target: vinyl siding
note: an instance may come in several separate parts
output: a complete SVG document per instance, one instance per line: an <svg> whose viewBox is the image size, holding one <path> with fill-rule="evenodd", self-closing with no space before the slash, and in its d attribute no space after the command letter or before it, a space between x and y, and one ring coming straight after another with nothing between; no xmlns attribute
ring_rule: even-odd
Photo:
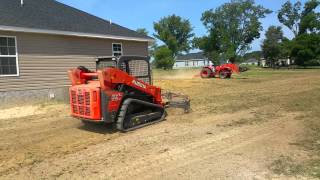
<svg viewBox="0 0 320 180"><path fill-rule="evenodd" d="M112 56L112 43L122 43L123 53L125 55L135 55L148 56L148 42L123 41L103 39L85 38L66 36L50 35L27 33L17 33L0 31L0 35L16 36L17 40L19 67L20 76L16 77L0 77L0 92L11 91L45 89L49 89L67 86L69 85L69 81L67 73L68 69L82 65L95 70L95 58L98 56Z"/></svg>

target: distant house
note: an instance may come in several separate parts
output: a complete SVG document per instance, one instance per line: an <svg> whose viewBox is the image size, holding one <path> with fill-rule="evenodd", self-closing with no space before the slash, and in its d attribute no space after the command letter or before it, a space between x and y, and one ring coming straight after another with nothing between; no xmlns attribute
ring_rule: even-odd
<svg viewBox="0 0 320 180"><path fill-rule="evenodd" d="M258 62L260 61L254 58L250 58L252 59L249 59L246 61L240 64L243 65L253 65L257 66L261 63Z"/></svg>
<svg viewBox="0 0 320 180"><path fill-rule="evenodd" d="M28 99L59 98L61 99L68 94L67 89L70 84L67 73L68 69L82 65L94 70L99 62L96 61L98 56L112 56L129 55L148 56L148 44L155 39L138 33L134 31L119 25L63 4L54 0L1 0L0 7L0 105L14 102L14 100L28 102Z"/></svg>
<svg viewBox="0 0 320 180"><path fill-rule="evenodd" d="M282 59L278 59L275 63L276 66L279 66L286 67L294 64L294 61L292 59L288 58L284 58ZM271 62L265 59L266 58L261 58L261 67L271 67Z"/></svg>
<svg viewBox="0 0 320 180"><path fill-rule="evenodd" d="M265 58L261 58L261 62L260 66L263 67L268 67L269 65L269 64Z"/></svg>
<svg viewBox="0 0 320 180"><path fill-rule="evenodd" d="M292 62L290 58L282 58L284 59L279 59L277 63L277 65L282 66L288 66L293 64L293 60Z"/></svg>
<svg viewBox="0 0 320 180"><path fill-rule="evenodd" d="M174 69L187 68L191 68L202 67L207 65L211 65L212 63L209 59L204 56L203 52L198 52L196 53L191 53L183 55L178 56L176 59L176 61L173 67Z"/></svg>

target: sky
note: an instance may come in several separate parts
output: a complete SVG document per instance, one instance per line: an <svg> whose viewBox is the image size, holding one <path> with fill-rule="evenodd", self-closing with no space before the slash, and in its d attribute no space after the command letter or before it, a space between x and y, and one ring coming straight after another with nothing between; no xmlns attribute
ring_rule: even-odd
<svg viewBox="0 0 320 180"><path fill-rule="evenodd" d="M94 15L134 30L138 28L146 28L151 36L154 32L153 27L153 23L159 21L162 17L174 14L178 15L186 19L189 19L193 27L196 36L202 36L208 33L200 20L203 12L210 9L214 9L226 2L230 2L227 0L58 0L58 1ZM261 34L260 38L254 41L251 45L251 51L260 50L260 45L264 37L265 30L271 25L281 25L277 18L277 12L286 1L287 0L256 0L256 3L273 11L272 14L267 15L267 17L261 20L264 30ZM287 28L283 26L284 35L291 40L293 36L292 32ZM297 0L290 0L294 3ZM305 0L302 1L304 4Z"/></svg>

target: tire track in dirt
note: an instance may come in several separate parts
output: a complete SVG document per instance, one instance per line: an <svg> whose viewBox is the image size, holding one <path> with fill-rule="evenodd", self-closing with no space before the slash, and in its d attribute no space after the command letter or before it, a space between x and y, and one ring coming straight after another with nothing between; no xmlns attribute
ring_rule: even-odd
<svg viewBox="0 0 320 180"><path fill-rule="evenodd" d="M231 130L227 132L199 141L177 148L170 150L164 154L153 158L151 157L147 157L148 161L143 161L143 160L136 162L128 164L124 170L125 171L114 173L117 174L124 175L116 178L122 179L133 178L141 179L143 177L147 179L163 173L171 172L178 168L200 161L222 155L253 143L272 137L274 133L281 130L281 128L276 128L277 125L271 124L271 126L257 130L250 129L253 131L247 131L243 132L243 129ZM158 173L152 174L153 170L159 168L164 170ZM136 167L146 167L141 169L134 169ZM133 168L135 171L130 172ZM143 176L147 173L146 177Z"/></svg>
<svg viewBox="0 0 320 180"><path fill-rule="evenodd" d="M223 155L230 152L234 151L237 149L262 140L272 137L273 133L278 130L280 130L268 127L267 128L259 129L259 131L247 133L242 131L242 129L233 130L199 141L189 144L183 147L176 148L154 158L145 158L149 161L140 161L132 163L123 170L114 174L124 175L116 178L119 179L126 179L130 178L135 179L151 179L156 176L165 173L171 172L179 168L201 161ZM163 171L155 171L153 170L161 168ZM136 169L133 167L138 167L141 169ZM136 171L128 171L134 169ZM236 143L229 143L232 142L236 141ZM235 140L235 138L239 140Z"/></svg>
<svg viewBox="0 0 320 180"><path fill-rule="evenodd" d="M135 139L139 138L138 139L147 137L150 139L158 139L160 138L158 137L163 135L163 131L156 131L152 130L157 126L153 126L142 129L138 132L134 132L122 135L122 138L117 139L113 139L112 141L116 141L115 146L110 148L110 147L105 148L105 150L101 152L101 151L94 154L92 158L98 160L94 163L101 164L99 163L100 159L95 155L102 153L106 153L114 151L115 152L119 150L120 149L123 143L125 145L127 149L130 148L134 149L141 145L138 141L134 141L128 144L128 142L130 138L130 136L135 136L134 140ZM181 127L179 134L179 137L182 134L184 137L187 133L188 135L187 128L182 128L181 124L178 124L179 127ZM166 123L160 124L158 125L163 129L167 129L165 128L169 125L167 121ZM59 161L59 159L54 159L56 158L52 157L52 161ZM29 167L27 166L25 167L20 167L23 169L28 169ZM204 130L198 128L199 131ZM89 155L92 153L84 153ZM70 162L74 161L71 158ZM98 148L101 150L103 147ZM142 131L146 131L148 133L146 133ZM101 162L103 165L103 160ZM103 157L103 156L104 155L100 156ZM48 161L50 161L49 158Z"/></svg>
<svg viewBox="0 0 320 180"><path fill-rule="evenodd" d="M223 155L233 152L240 148L272 136L273 133L280 130L278 119L263 123L263 126L255 125L242 127L220 128L216 127L217 123L226 122L233 120L238 120L242 117L253 117L251 112L260 110L253 108L252 109L233 113L215 115L211 114L200 117L198 114L194 114L179 116L171 116L168 121L133 132L122 134L117 133L113 135L108 134L95 144L91 144L85 149L79 149L68 154L59 154L48 157L45 161L21 167L20 169L3 176L1 178L13 179L29 177L30 180L34 177L45 178L61 178L66 179L70 178L97 177L98 174L100 178L132 179L151 178L154 176L159 176L163 173L173 173L176 169L184 167L197 162ZM197 119L197 123L182 123L186 118ZM77 123L71 123L68 131L72 130ZM53 132L61 132L66 131L65 127L61 124L62 129ZM108 137L114 137L118 137L108 141L102 141ZM159 153L159 148L162 149L166 147L165 151ZM167 134L163 132L167 129L172 133ZM176 118L183 118L181 123ZM215 132L206 134L207 130ZM160 169L158 174L153 172ZM290 116L290 114L285 114L285 116ZM141 158L142 154L147 154Z"/></svg>
<svg viewBox="0 0 320 180"><path fill-rule="evenodd" d="M61 177L66 179L71 178L79 178L80 173L84 176L91 176L95 174L91 172L94 168L97 172L105 172L104 174L100 174L101 178L132 179L139 179L143 178L148 179L162 174L160 173L169 173L177 169L194 163L226 154L237 150L237 149L262 140L272 137L274 132L281 130L274 122L269 122L262 124L266 127L261 128L261 126L251 126L245 129L242 127L235 128L215 135L207 135L203 134L203 137L199 137L189 144L173 146L174 145L169 146L169 150L160 154L152 154L147 156L141 157L138 156L138 150L146 147L139 147L139 143L131 143L127 145L124 143L130 141L130 137L137 135L133 133L129 136L122 136L117 142L114 147L106 147L107 145L100 144L87 150L64 157L64 160L54 159L52 163L48 162L39 164L31 170L34 174L31 176L40 175L35 171L38 169L45 169L51 166L62 170ZM120 158L122 153L127 153L140 158L132 159L129 157L122 159ZM126 149L132 149L128 152L121 152L122 146L126 146ZM82 154L81 161L77 163L77 154ZM68 172L68 169L77 169L77 167L82 169L72 172ZM154 173L155 168L156 170L162 169L158 173ZM44 173L39 177L47 177ZM146 131L153 131L154 127ZM108 162L108 167L106 167L106 162ZM20 174L28 169L24 169ZM83 156L83 154L87 154L87 156ZM116 162L118 161L122 161L122 163ZM109 156L111 152L113 155Z"/></svg>
<svg viewBox="0 0 320 180"><path fill-rule="evenodd" d="M143 179L151 179L155 176L159 176L163 173L169 174L170 172L174 172L176 169L184 167L189 165L195 163L206 160L216 158L216 157L224 155L228 153L233 152L238 149L261 140L268 138L272 136L272 132L268 132L270 133L263 134L250 139L246 141L241 142L232 146L228 147L228 145L225 145L218 148L209 148L201 149L201 150L206 152L204 152L198 151L200 152L193 152L189 155L187 154L183 156L188 156L188 157L180 157L179 159L175 159L175 161L181 160L184 159L184 162L177 165L172 166L166 166L166 168L160 172L155 173L151 175L149 174L145 176L140 176L139 178L143 177ZM208 154L204 153L209 151L212 153ZM198 153L202 154L200 158ZM208 144L208 146L212 145L213 144ZM183 158L188 158L188 160L187 160ZM163 164L159 164L160 167Z"/></svg>

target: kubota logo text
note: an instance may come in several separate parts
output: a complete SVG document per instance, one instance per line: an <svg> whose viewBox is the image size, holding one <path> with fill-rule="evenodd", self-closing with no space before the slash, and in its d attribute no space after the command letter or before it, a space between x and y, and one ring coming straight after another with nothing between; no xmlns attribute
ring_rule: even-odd
<svg viewBox="0 0 320 180"><path fill-rule="evenodd" d="M133 79L132 83L135 84L135 85L140 87L146 89L146 85L138 81L134 80Z"/></svg>

